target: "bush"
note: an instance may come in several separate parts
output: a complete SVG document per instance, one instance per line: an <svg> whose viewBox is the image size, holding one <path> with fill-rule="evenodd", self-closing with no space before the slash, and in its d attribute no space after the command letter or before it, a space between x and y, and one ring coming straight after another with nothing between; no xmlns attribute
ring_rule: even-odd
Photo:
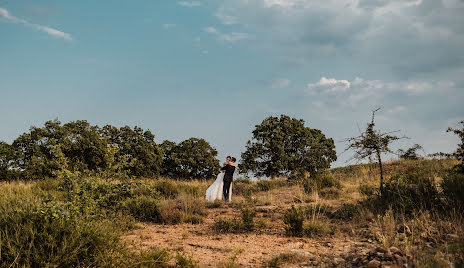
<svg viewBox="0 0 464 268"><path fill-rule="evenodd" d="M323 237L328 235L332 235L335 233L336 227L333 225L329 225L326 223L321 222L317 220L313 220L308 223L305 224L303 230L304 236L312 238L319 237Z"/></svg>
<svg viewBox="0 0 464 268"><path fill-rule="evenodd" d="M254 218L256 216L256 212L254 209L246 208L241 208L241 219L233 218L235 219L222 219L216 220L214 224L213 229L218 232L229 233L235 233L248 232L253 231L255 227Z"/></svg>
<svg viewBox="0 0 464 268"><path fill-rule="evenodd" d="M158 268L167 267L167 264L171 258L167 249L151 249L153 250L145 251L140 253L140 256L137 256L139 260L137 260L139 265L136 267Z"/></svg>
<svg viewBox="0 0 464 268"><path fill-rule="evenodd" d="M288 210L286 214L284 216L284 223L288 225L286 228L287 235L294 236L302 236L303 234L303 229L304 215L303 211L292 206L292 208Z"/></svg>
<svg viewBox="0 0 464 268"><path fill-rule="evenodd" d="M133 199L129 199L124 202L123 206L132 216L138 220L151 222L158 223L162 222L162 216L160 210L159 201L153 198L148 197L144 196L140 196Z"/></svg>
<svg viewBox="0 0 464 268"><path fill-rule="evenodd" d="M162 196L167 199L172 199L176 198L179 194L179 190L177 186L172 180L164 179L159 179L155 184L155 190L159 192L161 196Z"/></svg>
<svg viewBox="0 0 464 268"><path fill-rule="evenodd" d="M62 204L54 202L43 202L39 200L33 200L30 196L15 194L17 196L0 197L0 258L3 264L20 267L75 267L98 266L114 262L114 254L120 250L118 229L110 221L95 221L69 210Z"/></svg>
<svg viewBox="0 0 464 268"><path fill-rule="evenodd" d="M359 207L353 204L344 204L344 205L335 211L330 214L330 217L335 219L346 220L351 220L355 215L359 213Z"/></svg>
<svg viewBox="0 0 464 268"><path fill-rule="evenodd" d="M326 188L333 188L340 189L341 185L340 181L331 175L327 173L322 173L324 174L319 174L313 177L308 178L303 181L303 186L305 193L309 194L313 192L314 191L319 191Z"/></svg>
<svg viewBox="0 0 464 268"><path fill-rule="evenodd" d="M406 174L393 176L385 185L384 192L378 201L380 200L379 207L387 210L389 206L396 212L402 212L406 214L411 214L415 211L424 210L429 210L438 207L440 203L439 194L438 190L432 178L422 174L416 173L410 173Z"/></svg>
<svg viewBox="0 0 464 268"><path fill-rule="evenodd" d="M374 195L377 191L376 187L373 185L363 184L359 186L359 192L363 195L367 197L370 197Z"/></svg>
<svg viewBox="0 0 464 268"><path fill-rule="evenodd" d="M269 191L274 188L275 188L275 183L273 181L269 180L260 180L257 182L257 186L260 191Z"/></svg>
<svg viewBox="0 0 464 268"><path fill-rule="evenodd" d="M198 261L194 259L192 258L194 257L183 254L178 254L176 257L176 267L185 268L194 268L199 267L198 262Z"/></svg>
<svg viewBox="0 0 464 268"><path fill-rule="evenodd" d="M337 188L333 187L329 187L331 188L325 188L320 190L319 193L320 196L327 199L337 199L339 198L341 194L341 190Z"/></svg>
<svg viewBox="0 0 464 268"><path fill-rule="evenodd" d="M167 224L189 223L196 224L203 222L203 218L206 214L205 206L205 202L202 200L193 198L186 196L181 196L174 200L167 200L161 203L160 210L161 218L161 222Z"/></svg>
<svg viewBox="0 0 464 268"><path fill-rule="evenodd" d="M456 208L459 210L464 210L464 174L455 172L452 172L446 176L445 176L441 184L441 187L443 191L443 194L448 205L452 208Z"/></svg>

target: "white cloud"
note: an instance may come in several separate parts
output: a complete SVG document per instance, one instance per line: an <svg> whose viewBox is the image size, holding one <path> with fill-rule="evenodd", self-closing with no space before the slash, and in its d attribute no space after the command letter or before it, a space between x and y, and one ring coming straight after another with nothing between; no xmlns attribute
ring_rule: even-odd
<svg viewBox="0 0 464 268"><path fill-rule="evenodd" d="M208 54L210 52L207 50L202 50L202 54Z"/></svg>
<svg viewBox="0 0 464 268"><path fill-rule="evenodd" d="M398 106L392 107L392 108L387 110L388 113L391 114L396 114L401 113L407 110L408 109L404 106L400 105Z"/></svg>
<svg viewBox="0 0 464 268"><path fill-rule="evenodd" d="M211 34L216 35L219 40L227 42L234 42L242 40L251 38L251 35L246 33L237 32L227 33L223 33L219 31L215 28L210 26L203 29L206 32Z"/></svg>
<svg viewBox="0 0 464 268"><path fill-rule="evenodd" d="M379 103L382 99L385 96L392 93L400 93L412 96L423 95L438 89L441 90L453 87L455 83L447 82L414 81L416 80L397 82L386 82L379 80L367 80L357 77L353 81L343 80L338 80L334 78L321 77L319 81L315 83L308 83L306 90L308 94L315 95L326 96L331 99L335 99L339 104L354 107L362 102ZM389 112L393 113L399 111L405 107L399 106Z"/></svg>
<svg viewBox="0 0 464 268"><path fill-rule="evenodd" d="M337 80L333 78L331 78L321 77L321 78L317 83L313 84L309 83L307 86L308 90L312 91L313 92L321 90L325 93L332 93L343 92L350 88L351 83L349 81L345 80Z"/></svg>
<svg viewBox="0 0 464 268"><path fill-rule="evenodd" d="M67 33L61 31L50 27L37 24L30 23L27 21L23 19L18 18L10 14L7 9L1 8L0 9L0 15L8 21L14 23L19 23L24 25L30 28L38 30L46 33L52 36L64 39L69 41L73 39L71 35Z"/></svg>
<svg viewBox="0 0 464 268"><path fill-rule="evenodd" d="M163 24L163 27L166 29L172 28L176 26L176 24Z"/></svg>
<svg viewBox="0 0 464 268"><path fill-rule="evenodd" d="M198 1L179 1L178 4L185 7L196 7L201 5L202 4Z"/></svg>
<svg viewBox="0 0 464 268"><path fill-rule="evenodd" d="M285 88L289 86L291 82L289 79L283 78L275 78L277 79L273 79L270 83L270 87L277 88Z"/></svg>

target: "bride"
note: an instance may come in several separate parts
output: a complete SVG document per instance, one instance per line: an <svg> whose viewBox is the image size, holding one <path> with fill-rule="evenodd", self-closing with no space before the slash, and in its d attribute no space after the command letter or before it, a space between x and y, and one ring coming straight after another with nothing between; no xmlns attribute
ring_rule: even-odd
<svg viewBox="0 0 464 268"><path fill-rule="evenodd" d="M207 189L206 194L206 200L212 202L216 200L222 200L224 199L223 192L223 188L224 182L223 180L225 172L221 171L217 176L217 177L213 184ZM235 164L231 162L231 157L227 156L226 160L223 165L224 166L228 165L233 164ZM229 199L228 197L229 202L231 201L232 191L232 184L231 184L229 192Z"/></svg>

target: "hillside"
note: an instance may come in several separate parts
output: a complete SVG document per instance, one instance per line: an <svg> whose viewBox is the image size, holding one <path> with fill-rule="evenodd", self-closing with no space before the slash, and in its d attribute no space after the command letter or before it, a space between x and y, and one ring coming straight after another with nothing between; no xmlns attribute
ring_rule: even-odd
<svg viewBox="0 0 464 268"><path fill-rule="evenodd" d="M2 267L19 267L39 264L63 267L75 266L160 267L357 267L458 267L463 264L463 216L445 195L443 179L458 161L452 160L392 161L385 164L387 183L384 199L377 198L378 171L376 166L367 164L336 168L317 178L287 180L283 178L270 181L254 182L241 178L234 182L233 201L227 204L222 202L208 203L204 201L205 190L212 181L178 181L167 179L148 179L128 180L106 179L70 173L61 174L62 179L50 179L31 182L18 181L1 183L0 214ZM23 245L30 245L26 251Z"/></svg>

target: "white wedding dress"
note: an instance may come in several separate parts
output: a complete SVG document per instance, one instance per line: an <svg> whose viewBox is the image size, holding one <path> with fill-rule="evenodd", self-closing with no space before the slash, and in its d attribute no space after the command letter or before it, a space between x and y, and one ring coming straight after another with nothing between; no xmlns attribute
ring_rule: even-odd
<svg viewBox="0 0 464 268"><path fill-rule="evenodd" d="M212 185L206 190L206 200L212 202L216 200L223 200L223 184L224 184L223 180L224 176L224 172L220 172L222 173L219 173L216 179ZM231 201L232 191L232 184L231 182L229 193L229 202Z"/></svg>

